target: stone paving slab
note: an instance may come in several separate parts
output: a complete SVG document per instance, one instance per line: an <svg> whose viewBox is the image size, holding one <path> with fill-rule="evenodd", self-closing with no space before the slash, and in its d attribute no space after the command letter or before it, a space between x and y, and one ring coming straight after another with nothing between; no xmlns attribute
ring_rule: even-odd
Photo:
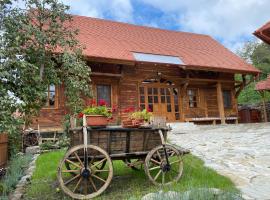
<svg viewBox="0 0 270 200"><path fill-rule="evenodd" d="M189 150L195 155L196 155L205 161L205 165L217 170L221 174L230 177L231 179L242 192L245 199L270 200L270 123L258 123L254 124L223 125L211 126L198 126L190 130L180 131L179 132L175 131L169 134L169 140L173 143Z"/></svg>

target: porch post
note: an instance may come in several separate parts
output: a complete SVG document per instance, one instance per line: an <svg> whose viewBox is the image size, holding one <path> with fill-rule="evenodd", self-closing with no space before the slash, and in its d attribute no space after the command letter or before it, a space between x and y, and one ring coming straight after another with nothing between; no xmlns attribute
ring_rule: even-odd
<svg viewBox="0 0 270 200"><path fill-rule="evenodd" d="M263 91L261 92L262 100L263 107L264 117L264 121L267 122L268 122L267 113L265 99L265 91Z"/></svg>
<svg viewBox="0 0 270 200"><path fill-rule="evenodd" d="M223 95L221 85L220 81L219 83L218 81L216 86L217 90L217 99L218 103L219 115L221 119L221 124L226 124L225 119L224 104L223 99Z"/></svg>

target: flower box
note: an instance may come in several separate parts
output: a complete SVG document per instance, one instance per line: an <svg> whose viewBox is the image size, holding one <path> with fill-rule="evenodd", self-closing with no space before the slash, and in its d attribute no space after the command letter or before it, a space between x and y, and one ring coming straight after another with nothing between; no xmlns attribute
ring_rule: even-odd
<svg viewBox="0 0 270 200"><path fill-rule="evenodd" d="M87 126L107 126L108 124L108 118L102 115L86 115L86 120Z"/></svg>

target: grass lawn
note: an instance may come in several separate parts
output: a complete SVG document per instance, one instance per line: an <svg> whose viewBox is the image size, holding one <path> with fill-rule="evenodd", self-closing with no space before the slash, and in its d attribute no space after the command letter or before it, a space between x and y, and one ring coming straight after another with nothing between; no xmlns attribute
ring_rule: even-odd
<svg viewBox="0 0 270 200"><path fill-rule="evenodd" d="M160 190L167 191L184 191L196 188L218 188L227 191L238 192L233 183L227 178L216 173L215 171L204 166L202 161L196 157L191 155L186 155L184 158L184 169L183 174L179 182L167 187L160 187L152 185L145 175L144 170L140 171L135 171L125 166L122 161L114 161L114 177L110 185L104 193L95 199L128 199L132 197L132 199L139 199L144 195L151 192L156 192ZM57 167L60 160L62 159L65 152L64 150L57 151L43 154L38 158L36 163L37 167L33 175L32 183L27 187L26 192L25 199L49 199L47 200L56 199L69 199L63 192L58 190L58 184L56 176Z"/></svg>

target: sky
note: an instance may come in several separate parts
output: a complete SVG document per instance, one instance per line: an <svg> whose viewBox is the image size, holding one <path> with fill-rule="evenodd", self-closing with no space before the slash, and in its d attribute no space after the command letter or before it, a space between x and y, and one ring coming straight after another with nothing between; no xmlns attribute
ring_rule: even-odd
<svg viewBox="0 0 270 200"><path fill-rule="evenodd" d="M130 23L140 25L155 27L163 29L198 33L210 35L232 51L236 51L243 46L244 43L254 39L253 32L268 21L270 21L270 14L269 10L270 6L270 0L62 0L62 2L70 6L70 13L80 15Z"/></svg>

